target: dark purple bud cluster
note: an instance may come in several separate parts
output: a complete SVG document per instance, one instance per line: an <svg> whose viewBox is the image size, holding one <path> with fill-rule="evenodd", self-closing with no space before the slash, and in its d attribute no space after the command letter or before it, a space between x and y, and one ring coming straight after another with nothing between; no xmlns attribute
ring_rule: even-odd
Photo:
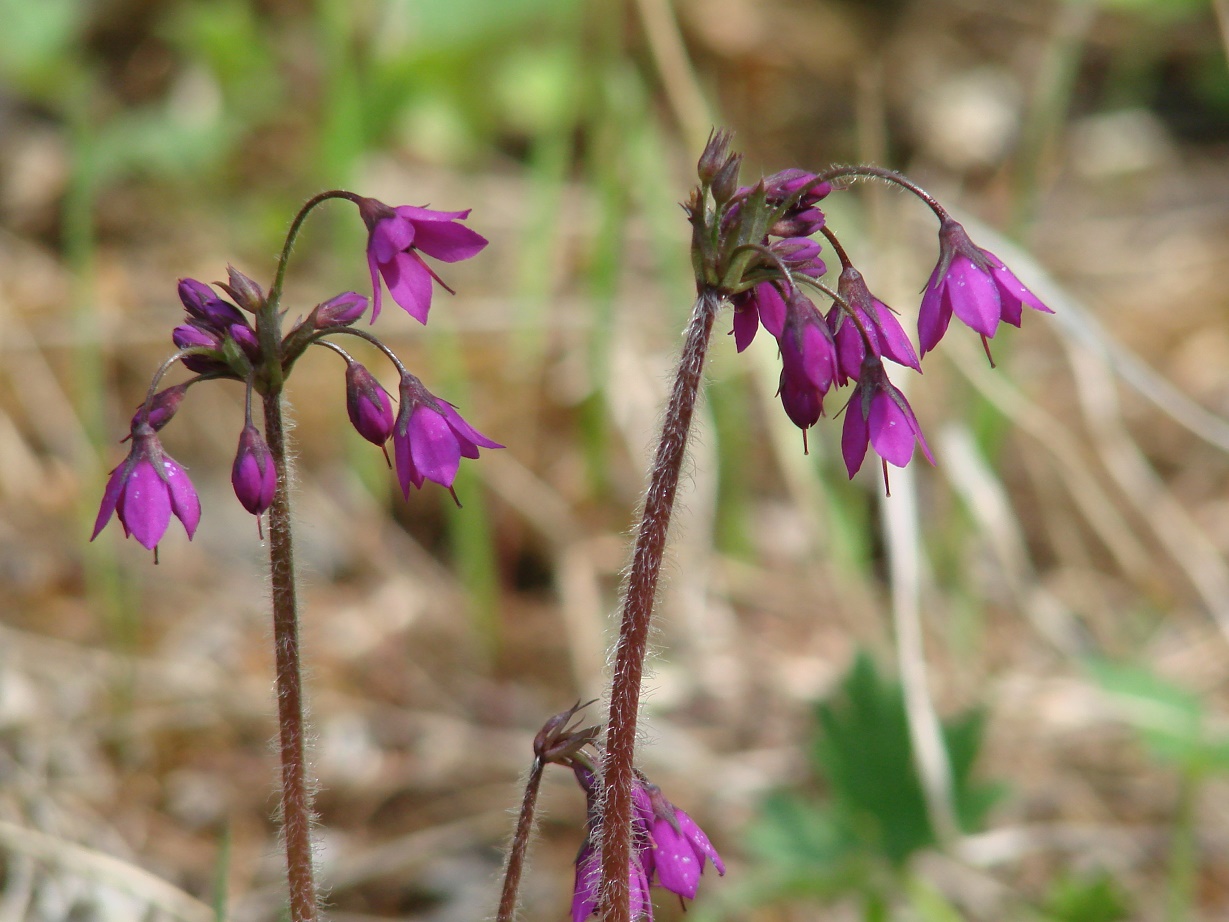
<svg viewBox="0 0 1229 922"><path fill-rule="evenodd" d="M383 448L392 438L400 484L405 494L430 480L452 490L461 457L478 458L480 448L502 448L468 424L452 405L432 395L379 339L352 326L367 312L369 297L350 290L320 303L282 335L280 297L285 259L302 220L313 207L332 197L355 203L368 228L367 259L373 284L372 321L380 309L382 279L396 302L415 318L426 323L434 281L442 284L421 254L452 263L476 255L488 241L458 222L470 212L441 212L414 206L390 207L375 200L340 191L318 195L299 213L284 251L277 279L267 295L250 277L229 266L227 280L210 285L187 277L179 281L178 294L187 316L171 333L178 352L159 369L147 399L131 420L131 454L111 475L94 532L95 538L114 513L125 530L148 548L155 548L174 513L192 536L199 520L200 504L184 470L163 453L157 434L175 415L189 387L206 380L227 379L245 383L247 409L232 470L232 486L243 507L258 517L271 507L278 487L277 462L252 418L252 394L276 395L306 348L315 345L330 347L346 357L346 407L351 422L362 437ZM399 413L395 415L392 398L370 372L327 338L338 334L353 335L372 343L393 363L401 377ZM161 390L155 389L164 374L176 360L196 376Z"/></svg>
<svg viewBox="0 0 1229 922"><path fill-rule="evenodd" d="M693 227L693 261L699 286L727 297L733 306L733 333L738 352L748 348L761 325L777 340L782 366L778 393L787 416L805 433L825 414L824 400L834 387L854 386L846 407L841 449L850 478L860 469L869 447L880 456L886 481L887 465L906 466L918 446L928 460L934 461L910 405L888 378L884 360L921 372L920 358L937 345L954 315L988 341L1002 321L1019 327L1023 307L1050 312L994 255L972 243L964 229L929 195L901 175L873 167L840 167L819 174L788 168L729 194L716 188L719 175L725 183L741 162L738 155L729 153L730 135L720 131L712 136L697 165L701 184L684 206ZM834 191L836 179L869 178L893 181L919 196L940 217L940 257L921 301L918 319L920 352L915 350L894 311L874 296L827 224L818 203ZM835 291L821 281L827 270L813 235L818 232L831 242L842 267ZM812 302L814 294L832 300L825 314Z"/></svg>

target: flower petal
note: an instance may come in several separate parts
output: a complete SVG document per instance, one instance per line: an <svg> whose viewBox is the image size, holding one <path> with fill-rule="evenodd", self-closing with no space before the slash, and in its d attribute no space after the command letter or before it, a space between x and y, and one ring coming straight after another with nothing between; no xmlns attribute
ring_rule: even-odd
<svg viewBox="0 0 1229 922"><path fill-rule="evenodd" d="M148 458L142 458L136 463L127 479L117 504L117 510L127 532L150 551L155 548L167 529L171 514L171 502L168 488Z"/></svg>
<svg viewBox="0 0 1229 922"><path fill-rule="evenodd" d="M872 400L868 419L869 439L876 452L885 460L898 467L904 467L911 460L915 442L914 429L905 413L886 390L878 390Z"/></svg>
<svg viewBox="0 0 1229 922"><path fill-rule="evenodd" d="M701 873L703 856L697 856L689 840L665 819L657 819L652 826L651 838L654 848L654 863L659 884L664 888L689 899L695 898Z"/></svg>
<svg viewBox="0 0 1229 922"><path fill-rule="evenodd" d="M379 265L391 297L413 317L422 323L426 324L432 296L432 280L430 272L413 253L398 253L391 261Z"/></svg>
<svg viewBox="0 0 1229 922"><path fill-rule="evenodd" d="M973 330L989 338L993 338L1000 320L1001 302L997 287L992 277L963 255L958 255L953 259L945 284L946 292L955 315Z"/></svg>
<svg viewBox="0 0 1229 922"><path fill-rule="evenodd" d="M122 493L128 466L128 462L126 458L125 461L115 468L108 480L93 532L90 539L92 541L98 536L108 522L115 511Z"/></svg>
<svg viewBox="0 0 1229 922"><path fill-rule="evenodd" d="M410 450L415 466L422 476L446 487L452 487L458 469L461 455L457 438L446 418L438 412L426 406L419 406L413 413L409 421L409 431Z"/></svg>
<svg viewBox="0 0 1229 922"><path fill-rule="evenodd" d="M435 222L418 224L415 248L437 259L450 263L464 260L474 256L487 246L488 240L466 226L453 222Z"/></svg>
<svg viewBox="0 0 1229 922"><path fill-rule="evenodd" d="M411 221L398 217L389 217L377 222L369 237L368 250L380 264L389 262L396 254L408 250L416 241L416 227Z"/></svg>
<svg viewBox="0 0 1229 922"><path fill-rule="evenodd" d="M842 453L849 477L852 479L862 465L867 450L869 438L869 431L864 411L862 395L863 390L861 385L855 389L845 410L845 417L842 433Z"/></svg>
<svg viewBox="0 0 1229 922"><path fill-rule="evenodd" d="M201 515L201 507L197 493L183 468L171 459L164 457L163 462L166 479L165 483L168 491L171 510L184 526L187 536L191 540L198 526Z"/></svg>
<svg viewBox="0 0 1229 922"><path fill-rule="evenodd" d="M945 296L945 280L940 276L941 264L934 270L925 290L918 314L918 323L919 345L922 356L936 347L948 328L951 317L951 307Z"/></svg>

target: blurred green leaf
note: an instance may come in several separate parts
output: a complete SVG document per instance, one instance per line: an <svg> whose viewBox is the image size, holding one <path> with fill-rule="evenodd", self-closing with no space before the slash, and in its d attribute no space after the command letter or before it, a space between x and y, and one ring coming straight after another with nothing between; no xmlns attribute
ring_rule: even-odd
<svg viewBox="0 0 1229 922"><path fill-rule="evenodd" d="M901 866L911 854L935 843L922 789L916 772L902 690L898 683L880 677L869 655L860 652L849 675L832 698L820 704L816 712L821 732L813 751L817 772L829 782L836 807L845 814L856 835L871 848L880 852L894 865ZM974 712L944 723L943 731L953 775L955 805L959 821L966 831L976 827L1002 792L997 786L974 783L971 772L981 743L984 718L980 712Z"/></svg>
<svg viewBox="0 0 1229 922"><path fill-rule="evenodd" d="M1044 905L1044 913L1054 922L1118 922L1130 916L1130 903L1126 895L1110 876L1102 872L1090 878L1064 874L1054 882Z"/></svg>
<svg viewBox="0 0 1229 922"><path fill-rule="evenodd" d="M1086 666L1099 685L1121 705L1122 715L1139 733L1144 742L1157 758L1177 764L1187 771L1229 771L1229 738L1211 738L1205 729L1206 715L1200 697L1140 666L1116 664L1105 661L1090 661Z"/></svg>
<svg viewBox="0 0 1229 922"><path fill-rule="evenodd" d="M86 6L79 0L41 0L37 3L26 0L0 0L0 75L33 95L45 97L62 91L72 69L70 65L78 38L85 26Z"/></svg>

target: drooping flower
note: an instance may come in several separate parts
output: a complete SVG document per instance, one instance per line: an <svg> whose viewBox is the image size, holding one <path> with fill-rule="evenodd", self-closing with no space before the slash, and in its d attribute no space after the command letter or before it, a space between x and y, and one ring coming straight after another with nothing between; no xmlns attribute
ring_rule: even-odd
<svg viewBox="0 0 1229 922"><path fill-rule="evenodd" d="M671 804L656 785L642 780L638 788L642 796L633 798L639 817L647 832L648 854L652 859L645 862L656 876L658 885L688 899L694 899L706 860L710 860L720 876L725 874L724 863L706 835L688 814Z"/></svg>
<svg viewBox="0 0 1229 922"><path fill-rule="evenodd" d="M148 403L138 407L130 423L130 433L136 428L143 416L155 432L161 430L174 416L191 382L185 382L165 388L155 393ZM131 438L131 434L124 438L124 442Z"/></svg>
<svg viewBox="0 0 1229 922"><path fill-rule="evenodd" d="M140 544L151 550L155 549L167 529L172 513L181 521L189 538L193 537L200 519L201 509L198 497L185 471L165 453L153 428L146 419L140 419L131 430L131 450L125 461L113 470L106 486L91 541L102 531L114 512L127 536L135 537Z"/></svg>
<svg viewBox="0 0 1229 922"><path fill-rule="evenodd" d="M633 790L633 847L629 862L631 917L653 919L649 889L654 882L686 899L694 899L706 861L711 860L719 875L725 875L724 863L706 835L690 817L667 800L658 787L637 773ZM587 836L576 859L576 881L572 906L572 922L586 922L597 910L601 859L594 833L598 816L598 786L594 773L585 765L573 763L574 774L585 793L588 809Z"/></svg>
<svg viewBox="0 0 1229 922"><path fill-rule="evenodd" d="M994 336L1001 321L1020 327L1023 305L1047 313L1053 313L993 254L973 244L963 226L946 216L940 225L940 256L926 287L919 311L918 326L920 351L923 356L935 347L945 334L953 314L982 337L984 342Z"/></svg>
<svg viewBox="0 0 1229 922"><path fill-rule="evenodd" d="M805 446L806 430L817 422L823 411L823 398L834 383L837 372L837 356L831 333L823 316L808 298L797 292L788 300L784 327L778 338L782 362L779 395L787 415L803 431Z"/></svg>
<svg viewBox="0 0 1229 922"><path fill-rule="evenodd" d="M370 372L358 362L349 362L346 371L346 399L348 415L354 427L365 439L379 446L384 446L393 431L394 419L389 395Z"/></svg>
<svg viewBox="0 0 1229 922"><path fill-rule="evenodd" d="M869 444L884 461L903 468L912 459L915 443L920 446L927 459L933 464L934 460L915 416L905 397L889 380L879 357L866 356L857 385L846 408L842 436L842 454L851 479L860 469Z"/></svg>
<svg viewBox="0 0 1229 922"><path fill-rule="evenodd" d="M360 213L369 231L367 255L373 286L373 323L381 309L381 275L394 300L418 321L426 323L431 302L433 279L449 292L454 293L425 262L420 253L450 263L473 257L488 244L486 239L458 222L466 218L471 211L444 212L416 206L391 207L373 199L361 198L358 202Z"/></svg>
<svg viewBox="0 0 1229 922"><path fill-rule="evenodd" d="M839 362L840 383L859 377L868 341L872 355L886 358L920 372L920 362L907 335L891 309L871 294L860 272L849 265L842 272L838 282L838 292L853 311L858 322L854 321L840 304L834 303L827 317L829 325L832 330Z"/></svg>
<svg viewBox="0 0 1229 922"><path fill-rule="evenodd" d="M248 421L241 433L237 453L232 466L232 486L241 503L251 514L259 516L272 505L277 483L275 464L266 442L253 424Z"/></svg>
<svg viewBox="0 0 1229 922"><path fill-rule="evenodd" d="M773 336L779 336L785 322L786 305L774 283L763 282L730 298L734 309L732 331L738 353L744 351L753 340L761 323Z"/></svg>
<svg viewBox="0 0 1229 922"><path fill-rule="evenodd" d="M431 480L451 490L462 457L479 458L479 448L497 449L504 446L484 436L462 418L453 405L431 394L414 375L405 374L400 385L400 408L392 434L397 475L404 494L408 499L410 487L421 488L425 480Z"/></svg>

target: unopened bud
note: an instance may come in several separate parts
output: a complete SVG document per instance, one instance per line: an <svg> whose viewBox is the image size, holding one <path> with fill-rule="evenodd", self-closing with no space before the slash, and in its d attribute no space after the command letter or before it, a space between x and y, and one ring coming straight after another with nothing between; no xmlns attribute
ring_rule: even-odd
<svg viewBox="0 0 1229 922"><path fill-rule="evenodd" d="M256 313L264 304L264 296L261 288L256 282L232 266L228 265L228 284L218 283L234 300L239 307L251 313Z"/></svg>

